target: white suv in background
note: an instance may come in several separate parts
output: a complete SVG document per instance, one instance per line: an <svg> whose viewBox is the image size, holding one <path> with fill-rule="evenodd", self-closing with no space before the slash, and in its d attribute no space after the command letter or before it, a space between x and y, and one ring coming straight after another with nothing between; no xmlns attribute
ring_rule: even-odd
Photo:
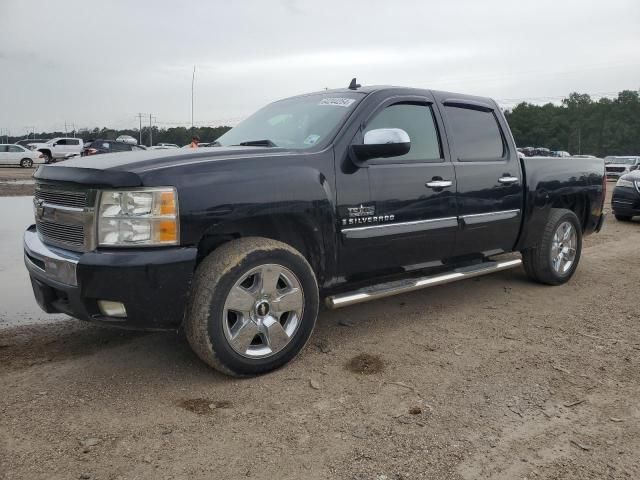
<svg viewBox="0 0 640 480"><path fill-rule="evenodd" d="M55 138L44 143L29 144L29 146L32 150L41 152L44 155L45 163L49 163L80 155L84 146L83 140L79 138Z"/></svg>
<svg viewBox="0 0 640 480"><path fill-rule="evenodd" d="M0 144L0 165L19 165L24 168L32 167L36 163L44 163L44 156L39 152L30 150L20 145L12 144Z"/></svg>

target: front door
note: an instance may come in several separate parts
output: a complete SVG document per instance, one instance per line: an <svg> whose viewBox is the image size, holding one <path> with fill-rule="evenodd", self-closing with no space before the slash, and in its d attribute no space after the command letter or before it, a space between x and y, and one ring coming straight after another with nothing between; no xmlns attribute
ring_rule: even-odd
<svg viewBox="0 0 640 480"><path fill-rule="evenodd" d="M9 154L8 151L9 145L0 145L0 164L7 164L11 163L9 158Z"/></svg>
<svg viewBox="0 0 640 480"><path fill-rule="evenodd" d="M484 257L512 250L518 238L521 223L523 203L523 181L519 159L504 118L496 105L472 100L446 98L444 94L439 94L438 104L446 125L453 164L456 169L458 213L460 220L460 229L456 243L455 256L475 255Z"/></svg>
<svg viewBox="0 0 640 480"><path fill-rule="evenodd" d="M383 128L400 128L409 134L411 145L409 153L399 157L370 159L360 167L361 175L351 177L368 183L368 191L360 186L349 193L349 185L343 182L339 191L339 212L342 244L341 265L345 267L347 277L365 276L369 273L396 273L439 265L453 253L458 222L455 203L456 181L453 167L440 141L441 122L429 96L396 97L381 104L357 134L354 143L360 142L367 131Z"/></svg>

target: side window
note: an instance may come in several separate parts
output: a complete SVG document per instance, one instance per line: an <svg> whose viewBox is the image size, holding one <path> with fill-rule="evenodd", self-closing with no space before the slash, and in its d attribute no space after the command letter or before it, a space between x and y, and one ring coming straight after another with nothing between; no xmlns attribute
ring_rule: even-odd
<svg viewBox="0 0 640 480"><path fill-rule="evenodd" d="M431 107L423 104L399 103L387 107L376 115L367 125L364 133L371 130L382 128L398 128L407 132L410 138L411 144L410 151L405 155L393 158L392 160L412 160L428 162L441 162L442 156L438 133Z"/></svg>
<svg viewBox="0 0 640 480"><path fill-rule="evenodd" d="M80 144L80 140L76 139L70 139L72 140L67 140L68 144L71 145L78 145Z"/></svg>
<svg viewBox="0 0 640 480"><path fill-rule="evenodd" d="M0 145L0 153L3 153L8 151L8 145Z"/></svg>
<svg viewBox="0 0 640 480"><path fill-rule="evenodd" d="M14 145L10 145L12 146L9 146L9 152L16 153L20 153L24 152L24 150L18 146Z"/></svg>
<svg viewBox="0 0 640 480"><path fill-rule="evenodd" d="M445 106L446 112L451 128L454 146L459 161L492 161L504 159L505 147L501 131L495 115L492 111L486 111L454 106Z"/></svg>
<svg viewBox="0 0 640 480"><path fill-rule="evenodd" d="M60 146L61 145L67 145L67 141L65 139L61 139L56 142L56 145Z"/></svg>

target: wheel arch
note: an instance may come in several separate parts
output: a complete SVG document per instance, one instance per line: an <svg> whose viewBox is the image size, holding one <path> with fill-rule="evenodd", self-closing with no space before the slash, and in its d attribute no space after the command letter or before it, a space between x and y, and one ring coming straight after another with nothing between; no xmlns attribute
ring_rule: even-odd
<svg viewBox="0 0 640 480"><path fill-rule="evenodd" d="M586 193L571 193L569 194L564 194L560 195L554 199L550 206L552 208L559 208L569 210L576 214L580 223L583 232L587 229L590 210L590 199Z"/></svg>
<svg viewBox="0 0 640 480"><path fill-rule="evenodd" d="M239 238L252 237L261 237L279 241L289 245L301 253L307 260L315 272L319 284L322 284L325 270L326 253L322 231L301 214L284 214L282 215L264 215L232 221L210 227L203 234L198 244L197 264L222 245Z"/></svg>

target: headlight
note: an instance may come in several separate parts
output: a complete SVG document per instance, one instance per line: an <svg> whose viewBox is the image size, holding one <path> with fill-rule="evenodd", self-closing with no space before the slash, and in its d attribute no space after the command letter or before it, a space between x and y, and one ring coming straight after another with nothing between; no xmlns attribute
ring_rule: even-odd
<svg viewBox="0 0 640 480"><path fill-rule="evenodd" d="M634 188L634 182L632 181L621 178L617 181L616 186L619 187L623 187Z"/></svg>
<svg viewBox="0 0 640 480"><path fill-rule="evenodd" d="M177 194L175 188L169 187L160 187L126 191L118 190L105 190L100 192L100 198L98 214L98 246L150 246L173 245L179 244L179 224Z"/></svg>

